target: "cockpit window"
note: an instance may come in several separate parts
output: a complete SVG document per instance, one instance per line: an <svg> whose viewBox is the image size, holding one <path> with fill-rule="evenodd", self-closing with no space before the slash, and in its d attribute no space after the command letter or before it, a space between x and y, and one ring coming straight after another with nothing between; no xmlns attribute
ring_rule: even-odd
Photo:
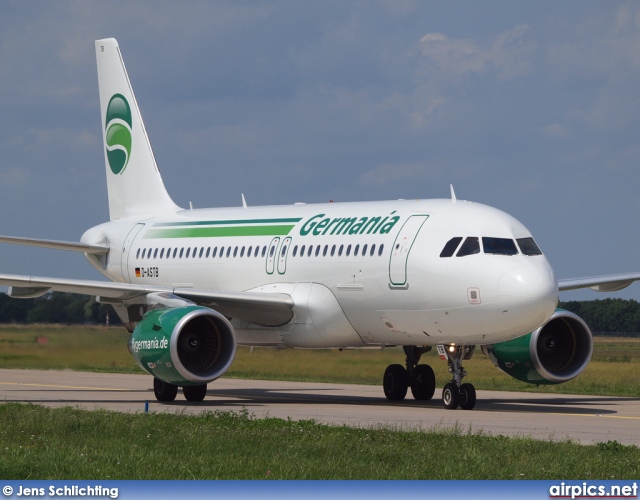
<svg viewBox="0 0 640 500"><path fill-rule="evenodd" d="M462 245L460 249L455 256L460 257L480 253L479 237L467 237Z"/></svg>
<svg viewBox="0 0 640 500"><path fill-rule="evenodd" d="M454 237L446 243L446 244L439 257L451 257L459 245L463 238L461 237Z"/></svg>
<svg viewBox="0 0 640 500"><path fill-rule="evenodd" d="M534 255L542 255L542 252L532 237L522 238L516 240L521 251L525 255L531 256Z"/></svg>
<svg viewBox="0 0 640 500"><path fill-rule="evenodd" d="M515 243L512 239L503 238L487 237L482 237L484 252L486 254L512 255L516 255L518 252Z"/></svg>

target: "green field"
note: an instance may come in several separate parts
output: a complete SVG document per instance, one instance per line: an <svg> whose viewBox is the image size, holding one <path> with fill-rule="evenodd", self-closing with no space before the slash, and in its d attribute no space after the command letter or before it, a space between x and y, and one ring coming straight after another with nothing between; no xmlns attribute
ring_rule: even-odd
<svg viewBox="0 0 640 500"><path fill-rule="evenodd" d="M122 328L43 325L19 326L0 326L0 368L71 369L76 370L133 373L143 373L135 364L127 349L128 333ZM369 384L380 384L386 365L394 363L404 363L404 355L401 349L321 350L278 350L270 348L252 348L240 347L235 361L226 377ZM583 374L569 383L553 386L532 386L513 379L496 369L478 348L473 358L464 364L469 374L465 380L474 384L477 389L549 392L640 397L640 379L637 375L640 365L640 339L596 337L593 360ZM447 364L439 359L434 350L422 357L422 362L432 364L440 387L451 377L447 371Z"/></svg>
<svg viewBox="0 0 640 500"><path fill-rule="evenodd" d="M296 422L270 418L256 419L249 415L220 412L196 415L156 413L127 414L102 411L82 411L69 408L58 409L8 403L0 406L0 479L352 479L631 479L640 477L640 448L611 442L584 447L570 442L553 443L520 438L492 437L468 433L463 429L448 431L405 431L390 429L361 429L322 425L308 421Z"/></svg>

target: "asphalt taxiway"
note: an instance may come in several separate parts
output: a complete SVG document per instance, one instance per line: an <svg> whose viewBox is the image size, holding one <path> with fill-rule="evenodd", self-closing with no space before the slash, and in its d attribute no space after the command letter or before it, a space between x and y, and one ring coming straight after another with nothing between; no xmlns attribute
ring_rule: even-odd
<svg viewBox="0 0 640 500"><path fill-rule="evenodd" d="M473 411L442 409L439 388L431 402L417 402L409 396L402 402L390 402L385 399L380 386L250 380L223 378L209 384L207 397L201 403L187 403L180 392L173 403L159 403L154 398L151 376L63 371L18 370L0 369L0 402L25 402L55 407L68 406L86 409L104 409L127 412L144 412L146 401L150 412L192 413L217 410L236 411L244 409L258 417L266 416L299 420L314 420L322 423L364 427L387 426L409 429L444 429L456 427L464 433L468 431L510 436L526 436L538 439L571 440L586 444L615 440L623 444L640 445L640 399L635 398L486 391L478 391L478 403Z"/></svg>

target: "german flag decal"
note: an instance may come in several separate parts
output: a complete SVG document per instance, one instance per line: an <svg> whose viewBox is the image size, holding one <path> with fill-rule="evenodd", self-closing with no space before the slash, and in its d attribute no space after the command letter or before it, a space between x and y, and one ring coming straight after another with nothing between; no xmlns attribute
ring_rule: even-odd
<svg viewBox="0 0 640 500"><path fill-rule="evenodd" d="M139 267L135 268L135 273L137 278L140 278L141 276L141 271Z"/></svg>

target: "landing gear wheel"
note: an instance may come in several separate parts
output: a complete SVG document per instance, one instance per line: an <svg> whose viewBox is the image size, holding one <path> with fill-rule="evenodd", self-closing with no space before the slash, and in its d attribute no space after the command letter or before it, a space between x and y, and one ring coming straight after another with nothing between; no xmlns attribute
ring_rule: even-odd
<svg viewBox="0 0 640 500"><path fill-rule="evenodd" d="M460 396L460 407L465 410L470 410L474 408L476 401L476 391L473 385L469 383L464 383L466 384L462 384L459 390Z"/></svg>
<svg viewBox="0 0 640 500"><path fill-rule="evenodd" d="M388 366L385 372L383 380L383 388L385 395L388 400L397 401L403 400L405 398L409 384L409 377L405 368L398 364L394 364Z"/></svg>
<svg viewBox="0 0 640 500"><path fill-rule="evenodd" d="M202 385L192 386L183 386L183 392L184 396L187 401L196 402L200 402L205 398L207 390L207 383Z"/></svg>
<svg viewBox="0 0 640 500"><path fill-rule="evenodd" d="M414 373L415 377L411 382L411 389L414 399L424 401L432 399L435 391L436 382L433 370L429 365L423 364L415 366Z"/></svg>
<svg viewBox="0 0 640 500"><path fill-rule="evenodd" d="M442 395L442 399L445 409L456 409L460 402L460 392L458 388L455 383L449 382L443 388Z"/></svg>
<svg viewBox="0 0 640 500"><path fill-rule="evenodd" d="M157 400L161 402L171 402L175 400L179 386L165 382L157 378L154 378L154 393Z"/></svg>

